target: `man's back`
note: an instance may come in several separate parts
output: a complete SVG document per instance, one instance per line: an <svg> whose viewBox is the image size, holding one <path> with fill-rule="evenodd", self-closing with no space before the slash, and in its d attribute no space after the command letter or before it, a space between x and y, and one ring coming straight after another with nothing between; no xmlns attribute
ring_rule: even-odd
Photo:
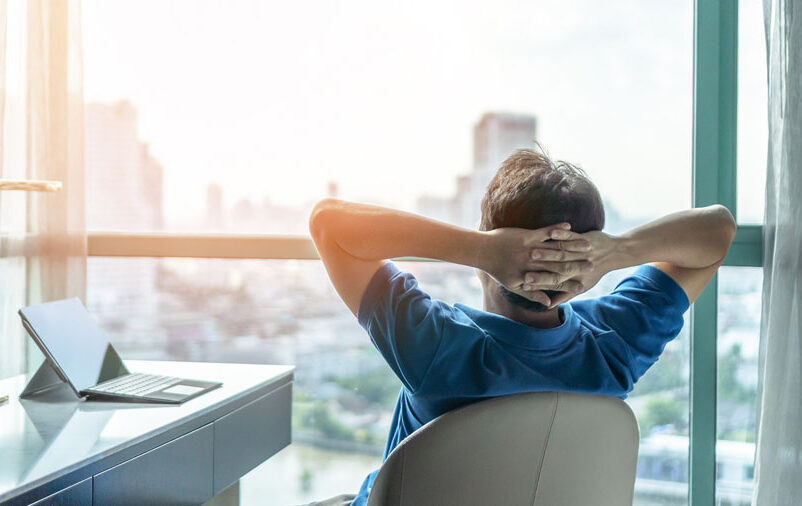
<svg viewBox="0 0 802 506"><path fill-rule="evenodd" d="M643 266L626 278L607 296L563 304L560 309L562 323L558 327L544 329L534 328L502 316L458 304L453 306L428 297L411 274L399 271L393 263L386 263L372 278L359 307L358 319L403 385L397 401L385 451L385 458L403 440L426 423L453 409L490 398L517 393L539 391L559 391L589 393L625 397L639 377L657 360L666 343L675 337L681 329L689 301L682 289L666 274L653 266ZM372 483L373 473L361 487L367 493Z"/></svg>

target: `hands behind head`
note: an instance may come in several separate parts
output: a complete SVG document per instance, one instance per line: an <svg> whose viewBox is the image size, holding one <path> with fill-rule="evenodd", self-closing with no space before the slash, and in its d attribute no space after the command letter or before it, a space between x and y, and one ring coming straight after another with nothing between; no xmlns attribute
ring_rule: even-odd
<svg viewBox="0 0 802 506"><path fill-rule="evenodd" d="M581 234L570 231L570 224L562 223L534 230L511 228L503 228L485 232L488 239L480 252L480 264L483 270L509 290L535 302L539 302L551 308L569 300L593 287L606 272L609 259L616 249L616 238L600 231L593 231ZM544 291L555 291L560 293L550 298Z"/></svg>

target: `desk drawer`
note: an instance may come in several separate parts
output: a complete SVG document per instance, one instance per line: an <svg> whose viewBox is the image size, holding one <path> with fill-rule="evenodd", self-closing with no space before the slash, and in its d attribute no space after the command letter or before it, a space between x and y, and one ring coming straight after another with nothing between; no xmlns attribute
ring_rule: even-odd
<svg viewBox="0 0 802 506"><path fill-rule="evenodd" d="M93 504L122 506L127 505L147 505L151 506L164 505L199 505L212 497L212 468L213 426L209 424L94 476L93 481Z"/></svg>
<svg viewBox="0 0 802 506"><path fill-rule="evenodd" d="M214 494L218 493L236 481L242 476L289 444L291 437L291 382L219 419L214 422Z"/></svg>
<svg viewBox="0 0 802 506"><path fill-rule="evenodd" d="M88 478L82 481L44 498L33 503L29 506L88 506L92 505L92 479Z"/></svg>

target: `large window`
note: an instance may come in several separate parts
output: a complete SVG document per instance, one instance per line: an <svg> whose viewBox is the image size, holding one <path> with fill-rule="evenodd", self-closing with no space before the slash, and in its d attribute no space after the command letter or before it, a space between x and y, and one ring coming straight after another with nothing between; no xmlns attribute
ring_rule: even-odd
<svg viewBox="0 0 802 506"><path fill-rule="evenodd" d="M379 466L400 384L328 282L321 262L289 260L228 260L91 258L88 264L88 305L125 359L157 359L294 364L297 368L293 404L293 444L246 477L243 482L244 503L288 505L356 490L366 474ZM667 347L660 361L643 376L627 399L637 415L642 437L641 456L636 487L638 504L681 504L687 501L688 403L688 328ZM481 307L481 290L473 269L443 263L401 262L398 266L415 274L424 289L442 300ZM583 298L608 293L631 269L608 276ZM267 503L254 500L269 496Z"/></svg>
<svg viewBox="0 0 802 506"><path fill-rule="evenodd" d="M717 45L694 51L694 6L692 2L585 1L477 2L407 2L401 5L362 1L305 3L85 0L83 4L85 49L87 224L91 231L306 234L307 213L316 199L331 195L401 207L466 226L476 225L481 192L500 161L513 149L541 142L553 156L580 164L601 189L608 212L607 231L616 233L663 213L691 206L691 187L736 171L738 223L761 222L765 168L765 57L759 0L739 0L737 166L698 166L692 179L692 128L714 136L728 125L693 117L693 60ZM89 263L88 303L128 358L295 363L298 367L294 404L294 444L243 480L243 496L278 505L306 501L356 489L365 473L378 465L398 384L329 285L321 264L312 260L92 259ZM715 464L720 504L744 504L751 489L754 425L759 269L742 267L721 270L718 304L697 304L695 322L718 320L718 404L709 398L710 411L695 409L698 430L717 409L718 458L709 449L688 458L694 423L689 413L691 354L690 324L628 397L642 429L636 505L688 504L690 477L704 482ZM470 269L431 263L404 263L435 297L479 306L479 288ZM734 265L760 266L758 235L754 227L736 241ZM717 354L697 345L693 367L712 370ZM706 12L695 24L705 35L722 28L705 3ZM605 279L588 297L609 291L625 272ZM706 77L727 85L726 64ZM712 503L714 491L705 489L696 505ZM723 4L717 11L726 21L729 7ZM711 201L730 201L719 192ZM696 430L711 442L709 431Z"/></svg>
<svg viewBox="0 0 802 506"><path fill-rule="evenodd" d="M356 490L366 474L379 466L394 402L401 386L332 288L320 261L271 260L253 261L172 259L128 259L92 258L88 265L89 286L88 303L124 358L292 364L296 366L293 405L293 444L243 480L243 504L296 504ZM454 295L462 293L476 294L468 271L443 264L418 264L409 266L424 278L433 278L431 289Z"/></svg>
<svg viewBox="0 0 802 506"><path fill-rule="evenodd" d="M0 320L0 332L2 332L2 346L3 352L0 356L0 380L24 372L25 363L27 338L15 314L16 310L26 304L26 291L18 289L14 290L9 289L0 294L0 306L6 316ZM0 277L8 287L24 287L26 282L28 264L25 258L21 256L0 258Z"/></svg>
<svg viewBox="0 0 802 506"><path fill-rule="evenodd" d="M3 283L0 292L0 320L0 379L25 372L26 362L26 338L17 318L16 311L28 301L26 292L29 261L20 252L28 230L27 211L37 203L36 197L28 193L3 191L0 196L0 279ZM0 165L3 177L11 179L26 179L26 161L32 140L27 137L25 91L27 74L25 52L26 37L25 16L25 5L18 2L11 2L3 7L2 33L0 42L4 59L0 76L0 111L0 144Z"/></svg>
<svg viewBox="0 0 802 506"><path fill-rule="evenodd" d="M757 387L762 278L762 270L756 267L723 267L719 274L718 356L717 433L717 460L716 464L717 504L724 506L747 506L751 504L753 487L756 432L756 395Z"/></svg>
<svg viewBox="0 0 802 506"><path fill-rule="evenodd" d="M605 2L405 2L401 4L367 1L302 3L247 1L222 2L89 0L83 3L84 18L87 169L87 224L91 230L134 230L215 231L306 234L306 218L313 201L327 194L394 205L471 226L478 220L478 200L497 165L514 147L532 147L537 139L555 156L580 164L599 185L614 221L625 225L691 204L692 2Z"/></svg>

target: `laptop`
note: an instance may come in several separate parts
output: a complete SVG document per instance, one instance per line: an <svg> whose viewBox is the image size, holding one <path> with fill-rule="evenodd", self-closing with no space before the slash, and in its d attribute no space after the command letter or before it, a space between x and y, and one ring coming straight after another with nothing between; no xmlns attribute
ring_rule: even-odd
<svg viewBox="0 0 802 506"><path fill-rule="evenodd" d="M122 360L98 325L78 298L70 298L22 308L19 312L24 327L49 361L56 373L80 396L154 403L179 404L218 387L223 383L186 379L167 376L129 372Z"/></svg>

